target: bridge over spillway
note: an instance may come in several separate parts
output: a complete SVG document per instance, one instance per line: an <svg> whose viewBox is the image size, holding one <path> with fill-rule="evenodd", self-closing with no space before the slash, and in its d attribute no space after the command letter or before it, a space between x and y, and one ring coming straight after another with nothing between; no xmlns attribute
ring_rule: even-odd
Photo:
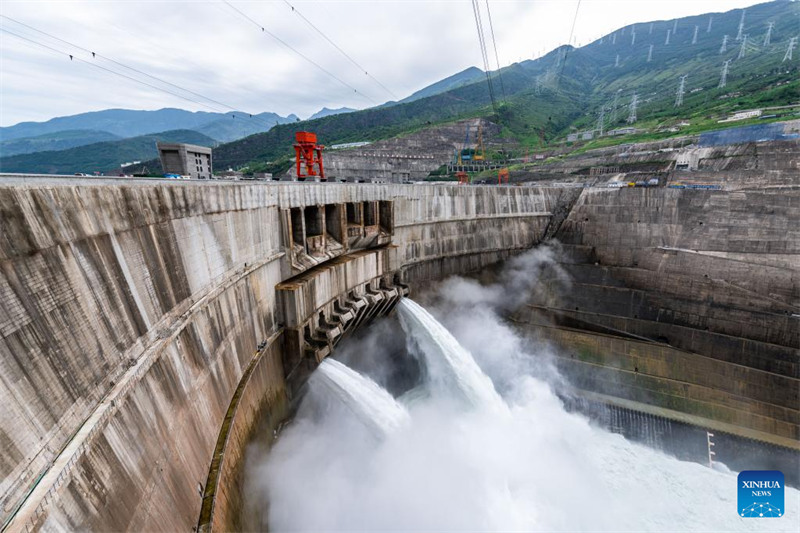
<svg viewBox="0 0 800 533"><path fill-rule="evenodd" d="M602 190L562 188L189 182L31 177L0 180L0 446L0 521L13 532L43 528L154 531L230 529L240 504L237 486L245 447L256 426L272 431L286 418L292 397L307 375L352 331L391 311L398 299L419 285L453 274L472 273L554 237L564 243L564 263L579 287L557 305L534 301L510 318L523 328L581 355L563 358L564 369L588 392L604 398L623 397L630 405L651 404L701 423L787 447L798 439L798 364L797 339L800 194L652 189ZM612 389L613 372L625 377Z"/></svg>

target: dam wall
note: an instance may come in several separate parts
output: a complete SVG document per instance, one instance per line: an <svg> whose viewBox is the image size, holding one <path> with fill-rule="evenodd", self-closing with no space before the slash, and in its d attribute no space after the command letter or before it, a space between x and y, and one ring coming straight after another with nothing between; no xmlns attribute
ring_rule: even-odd
<svg viewBox="0 0 800 533"><path fill-rule="evenodd" d="M800 437L800 231L796 220L800 209L800 191L713 191L658 189L584 190L556 234L562 245L561 267L571 276L572 287L547 301L533 301L513 317L523 332L561 347L557 366L580 390L629 400L722 423L755 439L797 449Z"/></svg>
<svg viewBox="0 0 800 533"><path fill-rule="evenodd" d="M318 300L299 297L315 308L292 323L276 287L299 282L308 272L315 281L336 260L346 263L345 271L359 280L353 297L367 299L371 311L388 309L382 303L404 283L453 273L479 270L489 263L539 243L560 198L558 189L376 185L193 183L158 180L60 179L43 178L4 178L0 185L0 302L0 440L4 452L0 461L0 521L11 531L54 529L187 531L197 525L216 460L216 487L235 477L236 457L258 413L270 412L272 426L285 416L290 393L286 386L288 347L310 357L308 338L289 343L290 333L308 325L312 342L346 315L347 294L318 294ZM386 271L370 273L354 257L373 248L385 257ZM227 463L214 456L221 447L234 450Z"/></svg>

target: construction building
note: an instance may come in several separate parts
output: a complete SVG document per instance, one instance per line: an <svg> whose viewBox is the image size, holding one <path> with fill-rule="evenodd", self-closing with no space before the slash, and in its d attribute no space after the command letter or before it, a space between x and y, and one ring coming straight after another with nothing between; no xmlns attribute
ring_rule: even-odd
<svg viewBox="0 0 800 533"><path fill-rule="evenodd" d="M212 179L212 152L211 148L196 145L180 143L166 143L158 142L157 146L164 174L176 174L182 176L188 176L194 179Z"/></svg>

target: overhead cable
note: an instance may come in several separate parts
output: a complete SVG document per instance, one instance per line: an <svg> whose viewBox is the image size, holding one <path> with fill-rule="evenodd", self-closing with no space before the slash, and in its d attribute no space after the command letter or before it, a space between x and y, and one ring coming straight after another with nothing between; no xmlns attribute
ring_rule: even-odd
<svg viewBox="0 0 800 533"><path fill-rule="evenodd" d="M505 102L506 96L503 80L502 73L499 61L499 56L497 48L490 9L489 4L489 0L485 0L489 23L491 36L496 60L498 77L499 77L503 99Z"/></svg>
<svg viewBox="0 0 800 533"><path fill-rule="evenodd" d="M245 19L265 33L326 74L347 88L352 89L355 93L364 98L377 105L374 100L326 69L273 33L268 30L262 25L239 9L227 0L220 0L227 5Z"/></svg>
<svg viewBox="0 0 800 533"><path fill-rule="evenodd" d="M292 12L296 14L313 29L318 33L361 71L383 89L396 100L400 98L396 95L387 87L372 75L364 68L315 25L307 18L294 6L286 0L284 0L284 3L291 8Z"/></svg>
<svg viewBox="0 0 800 533"><path fill-rule="evenodd" d="M236 115L248 117L255 122L270 128L274 125L252 114L215 99L206 96L133 67L71 42L10 17L1 14L1 17L67 45L90 54L95 58L99 58L136 73L212 103L213 105L187 97L143 81L115 70L106 68L94 62L82 60L67 52L53 48L40 42L25 37L5 29L2 30L16 37L38 45L57 53L69 56L71 60L75 59L108 72L197 104L220 113L228 114L228 110L233 111L232 115L235 119Z"/></svg>

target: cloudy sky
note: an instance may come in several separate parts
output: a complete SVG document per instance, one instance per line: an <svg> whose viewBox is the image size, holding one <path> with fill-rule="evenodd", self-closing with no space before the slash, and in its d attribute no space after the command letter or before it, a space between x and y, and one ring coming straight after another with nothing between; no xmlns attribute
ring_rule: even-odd
<svg viewBox="0 0 800 533"><path fill-rule="evenodd" d="M407 95L429 84L473 65L483 67L473 12L470 0L288 0L259 1L229 0L233 7L222 1L142 1L126 0L74 1L0 0L0 109L0 126L110 108L153 109L176 107L192 110L229 111L220 104L251 113L269 111L306 117L324 106L363 108ZM536 57L568 41L578 0L489 1L501 66ZM573 44L583 44L628 24L732 9L755 4L753 0L582 0L577 16ZM81 47L219 102L200 105L202 98L92 55ZM288 5L292 5L380 83L374 81L303 21ZM198 101L192 102L102 70L97 65ZM319 65L325 72L265 33L262 27ZM32 29L43 31L82 48L76 48ZM485 20L486 0L480 0Z"/></svg>

